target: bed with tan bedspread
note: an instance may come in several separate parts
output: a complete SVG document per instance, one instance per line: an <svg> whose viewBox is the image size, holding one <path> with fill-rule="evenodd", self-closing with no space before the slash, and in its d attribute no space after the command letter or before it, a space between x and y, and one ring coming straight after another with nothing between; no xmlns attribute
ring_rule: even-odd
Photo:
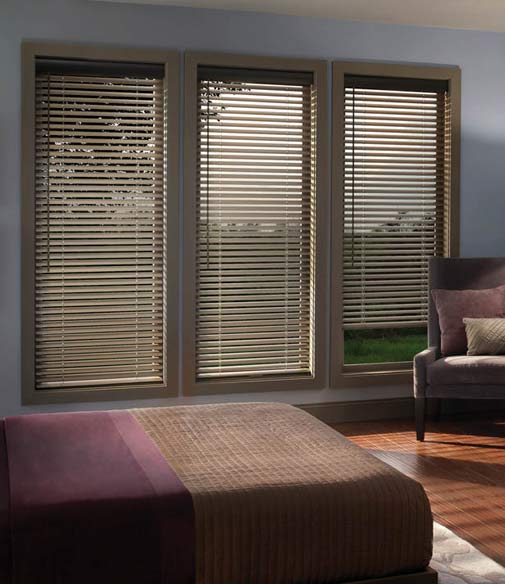
<svg viewBox="0 0 505 584"><path fill-rule="evenodd" d="M370 579L392 574L422 573L428 564L432 549L432 515L422 487L356 446L312 416L290 405L258 403L138 409L125 411L42 414L0 419L0 581L15 584L111 584L321 584Z"/></svg>
<svg viewBox="0 0 505 584"><path fill-rule="evenodd" d="M143 409L131 411L193 496L196 524L196 583L201 584L243 584L318 583L370 578L399 572L418 571L428 566L432 550L432 515L424 490L419 484L378 460L309 414L289 405L261 403Z"/></svg>

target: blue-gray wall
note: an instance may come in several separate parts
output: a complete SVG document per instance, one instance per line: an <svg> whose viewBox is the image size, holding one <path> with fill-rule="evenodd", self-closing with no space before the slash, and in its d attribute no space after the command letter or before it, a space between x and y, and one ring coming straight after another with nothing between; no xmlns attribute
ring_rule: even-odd
<svg viewBox="0 0 505 584"><path fill-rule="evenodd" d="M54 408L20 408L20 268L21 256L20 213L20 44L22 40L93 42L119 45L221 51L282 56L458 65L462 68L461 250L463 255L505 255L505 34L373 24L257 14L95 2L90 0L0 0L0 415ZM234 396L238 399L275 399L299 403L399 396L409 394L409 387L381 387L349 390Z"/></svg>

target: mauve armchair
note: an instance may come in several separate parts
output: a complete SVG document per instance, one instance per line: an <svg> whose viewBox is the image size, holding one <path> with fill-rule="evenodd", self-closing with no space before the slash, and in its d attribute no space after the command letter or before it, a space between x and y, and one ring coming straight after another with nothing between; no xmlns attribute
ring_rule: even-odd
<svg viewBox="0 0 505 584"><path fill-rule="evenodd" d="M505 284L505 258L431 258L429 265L429 287L430 291L428 323L428 348L414 357L414 385L416 432L417 440L424 441L425 430L426 405L428 400L453 399L505 399L505 355L489 356L480 356L454 355L443 357L440 350L440 330L437 312L431 294L431 289L450 289L454 290L494 288Z"/></svg>

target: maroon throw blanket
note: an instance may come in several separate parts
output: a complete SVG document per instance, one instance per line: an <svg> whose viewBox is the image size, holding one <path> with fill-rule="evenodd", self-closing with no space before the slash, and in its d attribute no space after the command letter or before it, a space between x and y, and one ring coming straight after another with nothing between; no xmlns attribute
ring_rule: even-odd
<svg viewBox="0 0 505 584"><path fill-rule="evenodd" d="M194 580L194 516L191 496L136 420L127 412L87 412L77 413L36 415L7 418L0 429L0 472L4 477L0 481L0 563L6 564L10 556L11 576L6 581L16 584L191 584ZM9 524L10 540L4 536ZM0 566L0 583L5 574ZM8 469L8 483L2 469Z"/></svg>
<svg viewBox="0 0 505 584"><path fill-rule="evenodd" d="M9 503L9 489L8 476L7 455L5 441L5 427L4 420L0 420L0 584L11 582L10 578L11 570L10 545Z"/></svg>

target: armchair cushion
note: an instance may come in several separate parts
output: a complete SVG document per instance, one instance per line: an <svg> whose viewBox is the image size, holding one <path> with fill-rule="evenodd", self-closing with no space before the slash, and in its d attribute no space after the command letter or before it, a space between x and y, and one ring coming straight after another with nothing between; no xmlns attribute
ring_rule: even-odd
<svg viewBox="0 0 505 584"><path fill-rule="evenodd" d="M460 355L456 356L450 356L439 359L427 366L427 381L431 386L448 385L505 385L505 355L489 356L473 356Z"/></svg>
<svg viewBox="0 0 505 584"><path fill-rule="evenodd" d="M468 355L501 355L505 354L505 318L463 318L468 344Z"/></svg>
<svg viewBox="0 0 505 584"><path fill-rule="evenodd" d="M501 317L505 315L505 285L494 288L475 290L448 290L438 289L432 290L432 296L437 310L441 334L441 351L443 355L457 355L467 352L467 341L463 319L465 317L482 318Z"/></svg>

